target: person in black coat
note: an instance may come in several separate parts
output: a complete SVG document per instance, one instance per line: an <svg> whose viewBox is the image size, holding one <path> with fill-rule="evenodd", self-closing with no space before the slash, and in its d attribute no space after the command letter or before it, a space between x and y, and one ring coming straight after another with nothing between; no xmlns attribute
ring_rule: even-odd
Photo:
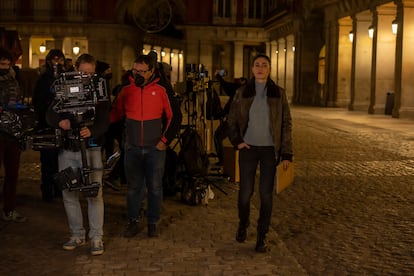
<svg viewBox="0 0 414 276"><path fill-rule="evenodd" d="M46 63L35 84L35 87L33 93L32 102L37 118L37 133L54 133L54 129L49 126L46 121L46 112L55 97L52 85L53 83L60 75L64 71L65 57L62 51L58 49L51 49L46 57ZM54 197L62 197L61 192L54 181L53 177L58 171L58 149L52 148L45 148L40 150L41 174L41 192L43 201L49 202L53 200Z"/></svg>

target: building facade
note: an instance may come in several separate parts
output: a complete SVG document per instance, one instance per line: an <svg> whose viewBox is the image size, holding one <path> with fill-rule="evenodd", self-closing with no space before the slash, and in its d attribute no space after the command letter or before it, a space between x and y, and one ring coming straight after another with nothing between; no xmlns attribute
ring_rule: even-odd
<svg viewBox="0 0 414 276"><path fill-rule="evenodd" d="M290 102L296 104L335 107L346 107L352 110L362 110L372 114L389 114L396 118L414 115L414 97L411 92L414 86L414 78L410 77L413 60L410 49L412 39L414 0L268 0L206 0L202 1L184 0L123 0L69 0L63 1L41 0L0 0L0 27L18 31L23 53L18 63L23 68L37 68L46 54L39 51L41 45L47 48L62 48L66 55L74 58L73 47L80 46L80 53L86 51L111 64L115 80L119 81L122 70L129 69L135 56L156 49L160 61L170 64L172 68L171 77L174 82L184 82L189 68L201 66L209 78L220 69L226 73L225 78L229 80L243 76L251 77L251 59L258 53L267 53L272 61L271 77L286 89Z"/></svg>

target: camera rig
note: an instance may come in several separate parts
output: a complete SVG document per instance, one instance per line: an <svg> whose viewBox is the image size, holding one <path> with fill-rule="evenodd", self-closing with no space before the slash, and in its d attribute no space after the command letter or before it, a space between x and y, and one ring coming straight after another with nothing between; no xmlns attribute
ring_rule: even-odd
<svg viewBox="0 0 414 276"><path fill-rule="evenodd" d="M81 128L92 124L95 118L95 110L96 106L99 102L108 101L108 95L105 79L80 72L69 72L61 74L52 85L55 95L55 100L51 107L53 111L71 120L72 131L63 131L58 129L44 133L39 133L32 136L32 149L53 148L60 148L69 146L69 149L81 152L82 163L82 167L77 169L70 167L64 169L55 175L55 181L62 190L67 189L71 191L77 190L82 192L87 197L93 197L98 194L100 183L96 182L90 183L89 174L99 170L90 168L88 162L86 153L87 149L86 140L80 134ZM76 149L71 147L76 145Z"/></svg>

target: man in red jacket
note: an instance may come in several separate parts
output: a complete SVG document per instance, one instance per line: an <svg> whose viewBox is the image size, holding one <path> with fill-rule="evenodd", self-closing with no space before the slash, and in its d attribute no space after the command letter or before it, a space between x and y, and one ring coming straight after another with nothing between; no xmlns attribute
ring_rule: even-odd
<svg viewBox="0 0 414 276"><path fill-rule="evenodd" d="M127 206L128 224L124 236L133 237L140 231L139 223L141 219L140 211L147 189L147 211L148 237L159 237L159 223L163 195L162 178L164 171L167 145L170 141L165 135L169 128L173 114L166 90L163 86L158 84L159 79L154 75L155 61L149 55L141 55L134 62L130 84L122 89L111 111L110 118L111 122L116 122L125 117L125 160L124 164L127 181ZM166 121L162 120L165 113Z"/></svg>

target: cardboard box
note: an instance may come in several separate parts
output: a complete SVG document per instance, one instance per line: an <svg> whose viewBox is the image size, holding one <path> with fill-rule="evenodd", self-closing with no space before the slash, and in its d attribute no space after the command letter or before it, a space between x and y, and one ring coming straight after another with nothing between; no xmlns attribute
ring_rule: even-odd
<svg viewBox="0 0 414 276"><path fill-rule="evenodd" d="M290 165L287 170L284 170L281 164L281 162L277 167L277 171L275 179L275 188L276 194L280 193L294 182L294 162L291 162Z"/></svg>

